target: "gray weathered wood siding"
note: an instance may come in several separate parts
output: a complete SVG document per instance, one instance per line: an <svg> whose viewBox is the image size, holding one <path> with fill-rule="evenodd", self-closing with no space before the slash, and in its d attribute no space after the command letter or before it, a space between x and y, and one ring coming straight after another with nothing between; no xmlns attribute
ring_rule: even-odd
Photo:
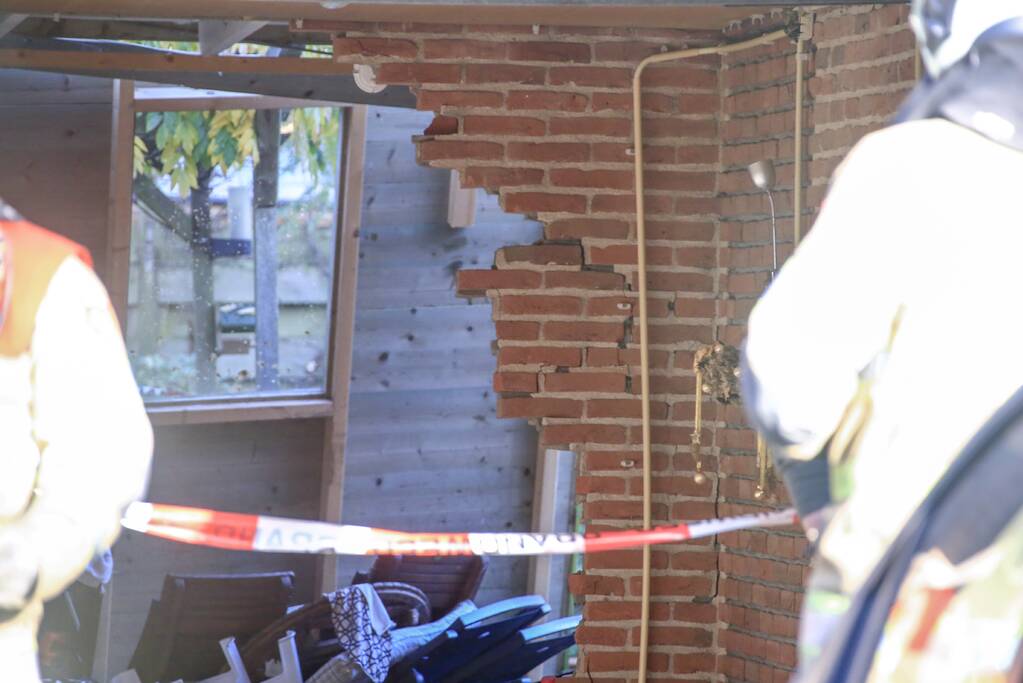
<svg viewBox="0 0 1023 683"><path fill-rule="evenodd" d="M26 218L68 236L90 249L99 271L103 272L107 231L112 87L111 80L0 69L0 195L17 207Z"/></svg>
<svg viewBox="0 0 1023 683"><path fill-rule="evenodd" d="M430 114L408 110L373 108L369 116L363 221L360 256L343 517L347 522L413 530L526 530L530 529L536 440L535 430L523 421L496 419L491 380L496 364L490 345L495 336L490 302L484 298L468 300L455 297L454 276L459 267L487 267L501 245L533 242L541 236L539 224L500 211L495 198L481 194L476 225L465 230L447 226L448 172L417 166L410 138L428 126ZM493 559L478 599L482 604L527 591L528 560ZM346 558L339 565L339 580L345 580L367 563Z"/></svg>

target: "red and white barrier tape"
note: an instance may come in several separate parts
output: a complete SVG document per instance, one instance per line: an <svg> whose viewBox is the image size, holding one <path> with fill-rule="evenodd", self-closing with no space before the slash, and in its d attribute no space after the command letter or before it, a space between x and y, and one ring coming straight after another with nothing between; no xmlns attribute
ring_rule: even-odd
<svg viewBox="0 0 1023 683"><path fill-rule="evenodd" d="M488 555L511 556L589 553L684 541L734 531L759 527L785 526L798 522L793 509L701 521L645 530L627 530L585 534L562 533L413 533L357 526L216 511L205 509L146 503L132 503L121 522L124 527L150 535L186 543L235 550L267 552L354 555Z"/></svg>

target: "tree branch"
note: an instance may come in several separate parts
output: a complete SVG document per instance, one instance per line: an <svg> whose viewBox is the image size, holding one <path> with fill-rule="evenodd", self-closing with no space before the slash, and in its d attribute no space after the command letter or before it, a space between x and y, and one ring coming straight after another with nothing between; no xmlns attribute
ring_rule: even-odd
<svg viewBox="0 0 1023 683"><path fill-rule="evenodd" d="M151 178L144 176L140 176L135 179L134 191L137 199L141 202L167 227L187 243L192 242L192 227L190 217L158 188Z"/></svg>

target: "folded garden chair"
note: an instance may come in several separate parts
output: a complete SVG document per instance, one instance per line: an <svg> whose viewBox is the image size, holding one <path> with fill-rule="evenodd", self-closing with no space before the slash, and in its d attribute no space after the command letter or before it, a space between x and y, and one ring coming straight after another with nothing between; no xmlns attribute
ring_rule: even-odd
<svg viewBox="0 0 1023 683"><path fill-rule="evenodd" d="M433 618L438 619L464 600L474 600L487 569L487 559L483 557L467 556L427 557L406 555L377 557L369 571L356 573L352 584L361 583L398 582L412 585L423 591L428 598Z"/></svg>
<svg viewBox="0 0 1023 683"><path fill-rule="evenodd" d="M437 683L446 682L451 672L461 669L518 632L524 627L538 620L550 612L551 608L542 597L533 595L507 599L487 606L460 617L451 624L450 631L456 635L430 650L427 654L411 665L424 683Z"/></svg>
<svg viewBox="0 0 1023 683"><path fill-rule="evenodd" d="M168 575L165 579L160 599L153 602L130 665L138 674L143 683L181 679L198 680L212 676L221 671L224 661L218 641L231 636L242 642L285 614L293 591L294 572L271 573L227 575Z"/></svg>
<svg viewBox="0 0 1023 683"><path fill-rule="evenodd" d="M536 667L575 644L575 633L582 620L582 616L573 616L522 629L472 661L445 676L445 683L506 683L519 680Z"/></svg>
<svg viewBox="0 0 1023 683"><path fill-rule="evenodd" d="M313 602L292 610L280 618L269 624L242 644L240 652L250 677L254 682L263 680L263 672L266 661L277 656L277 640L290 631L296 633L296 643L304 677L309 677L332 658L341 652L331 616L332 604L329 596L323 596ZM407 584L392 582L374 583L374 588L398 629L431 621L431 613L427 598L420 590Z"/></svg>

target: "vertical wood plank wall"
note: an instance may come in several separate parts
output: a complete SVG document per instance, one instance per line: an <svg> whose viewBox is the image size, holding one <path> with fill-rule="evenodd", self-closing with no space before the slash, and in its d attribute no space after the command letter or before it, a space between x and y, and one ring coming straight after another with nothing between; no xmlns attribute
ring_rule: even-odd
<svg viewBox="0 0 1023 683"><path fill-rule="evenodd" d="M367 132L366 162L343 514L345 522L414 530L530 530L537 433L523 420L496 419L491 380L496 364L490 345L495 336L490 302L484 298L464 299L455 296L454 280L457 269L490 267L497 247L540 239L539 224L501 212L494 197L480 196L474 226L456 230L447 225L449 173L417 165L411 137L422 132L432 117L412 110L370 108ZM478 599L484 603L527 591L528 560L493 559ZM348 558L338 563L340 583L369 563Z"/></svg>
<svg viewBox="0 0 1023 683"><path fill-rule="evenodd" d="M0 70L0 194L28 219L66 235L90 248L99 272L104 272L107 235L107 208L110 168L112 80L12 70Z"/></svg>
<svg viewBox="0 0 1023 683"><path fill-rule="evenodd" d="M242 423L157 427L154 463L148 497L151 501L315 520L319 511L318 498L324 422L321 418ZM166 573L236 573L291 570L296 572L296 603L314 598L315 557L228 551L175 544L126 531L114 547L115 566L111 656L111 672L126 670L152 601L158 598Z"/></svg>

